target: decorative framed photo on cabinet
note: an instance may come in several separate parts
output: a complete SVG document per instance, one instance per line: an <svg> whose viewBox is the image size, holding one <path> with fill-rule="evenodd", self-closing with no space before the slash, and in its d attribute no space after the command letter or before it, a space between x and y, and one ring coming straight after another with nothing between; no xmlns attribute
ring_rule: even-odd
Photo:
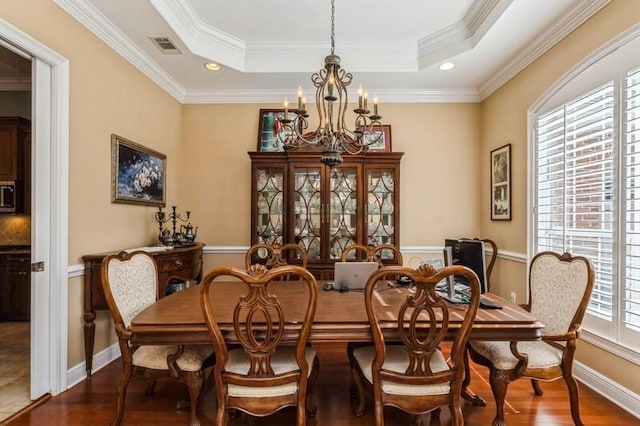
<svg viewBox="0 0 640 426"><path fill-rule="evenodd" d="M382 125L382 126L373 127L372 131L366 132L363 136L363 142L368 145L368 150L376 152L392 152L391 137L391 125Z"/></svg>
<svg viewBox="0 0 640 426"><path fill-rule="evenodd" d="M284 124L280 121L285 118L285 113L284 109L260 109L257 149L258 152L278 152L285 151L282 142L279 138L279 134L284 130ZM295 119L297 115L296 112L289 110L286 117L291 120Z"/></svg>
<svg viewBox="0 0 640 426"><path fill-rule="evenodd" d="M511 178L511 143L491 151L491 210L491 220L511 220L511 186L510 182Z"/></svg>
<svg viewBox="0 0 640 426"><path fill-rule="evenodd" d="M112 189L112 202L119 203L139 204L153 206L165 206L165 198L166 156L160 153L112 133L111 137L112 171L111 179Z"/></svg>

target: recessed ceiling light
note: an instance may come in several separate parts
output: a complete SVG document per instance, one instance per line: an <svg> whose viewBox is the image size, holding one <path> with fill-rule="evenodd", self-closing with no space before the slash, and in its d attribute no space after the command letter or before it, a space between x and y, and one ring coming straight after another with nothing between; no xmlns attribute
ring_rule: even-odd
<svg viewBox="0 0 640 426"><path fill-rule="evenodd" d="M211 63L207 63L204 65L207 70L212 71L219 71L221 68L222 67L218 64L210 62Z"/></svg>
<svg viewBox="0 0 640 426"><path fill-rule="evenodd" d="M438 64L438 69L442 71L447 71L453 69L455 66L456 65L450 62L445 62L439 65Z"/></svg>

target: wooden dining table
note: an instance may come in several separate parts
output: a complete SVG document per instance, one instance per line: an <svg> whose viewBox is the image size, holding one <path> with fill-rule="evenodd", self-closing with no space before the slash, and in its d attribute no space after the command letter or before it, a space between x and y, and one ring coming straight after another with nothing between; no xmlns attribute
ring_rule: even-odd
<svg viewBox="0 0 640 426"><path fill-rule="evenodd" d="M132 334L131 342L139 344L166 344L173 345L196 344L212 344L200 305L201 286L197 285L164 297L142 311L132 319L130 327ZM318 282L317 305L309 339L311 343L334 342L372 342L362 290L344 292L323 290L323 282ZM494 294L487 293L481 296L500 305L503 309L478 309L469 339L511 341L540 340L544 325L522 308ZM375 296L379 321L386 341L399 341L396 318L399 306L413 293L411 287L389 284L379 283ZM233 329L233 313L237 300L247 290L242 282L217 282L210 289L216 319L225 338L231 342L236 342ZM306 292L305 287L290 281L272 282L270 286L277 296L288 322L286 326L294 337L304 315ZM449 331L451 339L461 325L467 304L449 304ZM464 399L475 405L486 406L486 401L471 391L466 383L462 393Z"/></svg>
<svg viewBox="0 0 640 426"><path fill-rule="evenodd" d="M132 343L145 344L211 344L200 305L200 286L198 285L162 298L136 315L131 322ZM362 291L324 291L322 282L318 282L317 308L310 334L310 342L371 342L371 335ZM479 340L539 340L544 326L525 310L496 295L488 293L482 296L501 305L503 309L479 309L469 338ZM396 320L398 306L412 293L408 286L393 286L389 284L376 291L375 297L381 324L386 338L390 340L397 339ZM239 282L222 282L214 284L211 288L215 314L222 331L232 338L233 326L232 320L235 304L245 287ZM306 304L300 301L306 297L305 288L286 281L272 284L289 322L287 326L293 330L303 317ZM462 321L466 304L451 304L449 311L450 331L454 334Z"/></svg>

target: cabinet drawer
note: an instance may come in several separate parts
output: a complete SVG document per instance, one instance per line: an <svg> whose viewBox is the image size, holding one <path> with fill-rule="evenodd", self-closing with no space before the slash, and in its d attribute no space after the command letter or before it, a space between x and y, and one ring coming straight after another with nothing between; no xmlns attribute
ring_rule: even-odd
<svg viewBox="0 0 640 426"><path fill-rule="evenodd" d="M194 260L193 258L193 254L189 253L179 254L168 256L162 256L161 258L157 258L157 263L158 269L160 273L164 272L168 272L177 271L186 268L191 268Z"/></svg>

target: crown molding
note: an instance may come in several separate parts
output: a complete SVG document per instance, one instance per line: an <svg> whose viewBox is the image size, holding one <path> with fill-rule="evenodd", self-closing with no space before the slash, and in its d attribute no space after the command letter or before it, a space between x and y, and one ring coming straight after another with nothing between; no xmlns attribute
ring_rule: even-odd
<svg viewBox="0 0 640 426"><path fill-rule="evenodd" d="M555 21L552 25L529 44L529 49L524 50L505 65L502 71L494 74L490 79L481 86L479 90L482 101L545 53L570 33L609 3L612 0L581 0L573 5L563 16Z"/></svg>
<svg viewBox="0 0 640 426"><path fill-rule="evenodd" d="M244 41L204 23L193 9L188 2L177 0L150 0L151 4L175 32L191 53L211 59L228 67L241 71L245 71L245 61L247 46Z"/></svg>
<svg viewBox="0 0 640 426"><path fill-rule="evenodd" d="M54 0L54 2L126 60L178 101L182 101L185 90L180 84L167 73L144 52L133 43L128 38L91 4L85 0Z"/></svg>
<svg viewBox="0 0 640 426"><path fill-rule="evenodd" d="M180 103L279 103L286 94L282 91L252 90L188 91L109 21L88 0L54 0L55 3ZM434 90L377 90L378 95L384 94L385 102L410 103L449 102L480 102L508 81L556 44L564 37L609 3L612 0L581 0L530 45L530 49L524 51L495 74L477 90L473 89ZM374 58L380 58L381 52L386 51L386 57L394 57L393 61L386 62L405 70L416 70L437 53L443 55L447 45L459 48L465 43L474 45L513 0L476 0L461 21L419 42L419 57L417 61L409 46L401 45L394 50L389 46L376 47ZM192 10L181 6L181 0L150 0L165 19L168 10L179 23L178 27L191 34L189 38L198 46L216 44L216 48L227 50L230 60L243 68L257 69L266 62L270 62L272 67L283 67L279 61L272 61L277 50L282 53L275 44L259 43L247 46L240 40L209 27L204 28ZM288 57L300 57L298 65L302 71L307 71L302 64L305 60L317 67L317 54L328 51L326 46L313 46L302 44L289 45ZM360 60L363 49L358 49L354 46L343 46L341 51L349 56L349 68L354 71L371 70L373 65L365 60ZM244 57L247 48L257 59L245 64ZM398 69L386 69L383 71L398 71ZM293 70L287 66L286 71ZM193 24L192 30L187 28Z"/></svg>
<svg viewBox="0 0 640 426"><path fill-rule="evenodd" d="M212 104L235 103L281 103L283 98L291 95L291 91L283 90L217 90L213 91L191 91L186 93L183 99L183 104ZM376 93L388 103L480 103L480 94L474 89L432 90L383 90L369 89ZM356 92L348 94L355 98Z"/></svg>
<svg viewBox="0 0 640 426"><path fill-rule="evenodd" d="M446 59L473 48L482 38L512 2L512 0L475 0L461 21L457 22L418 41L418 59L419 68L424 68L437 62Z"/></svg>

